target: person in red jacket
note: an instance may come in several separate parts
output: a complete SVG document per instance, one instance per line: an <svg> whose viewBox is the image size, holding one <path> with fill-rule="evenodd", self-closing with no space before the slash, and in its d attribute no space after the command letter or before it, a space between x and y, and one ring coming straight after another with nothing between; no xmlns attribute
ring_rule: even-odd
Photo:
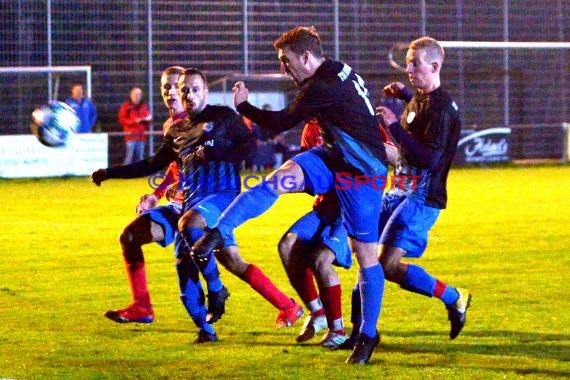
<svg viewBox="0 0 570 380"><path fill-rule="evenodd" d="M142 100L143 92L139 87L134 87L130 89L129 100L121 105L118 116L119 122L122 128L125 133L124 140L126 144L126 153L123 165L129 164L135 161L139 161L144 159L144 151L146 140L146 132L152 119L152 116L147 106Z"/></svg>

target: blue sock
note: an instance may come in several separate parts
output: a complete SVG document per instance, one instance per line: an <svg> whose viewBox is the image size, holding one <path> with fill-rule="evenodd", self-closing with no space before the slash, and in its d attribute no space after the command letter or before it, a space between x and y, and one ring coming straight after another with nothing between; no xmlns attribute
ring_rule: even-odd
<svg viewBox="0 0 570 380"><path fill-rule="evenodd" d="M420 294L431 297L435 294L434 293L436 283L436 279L428 273L420 266L408 264L408 270L401 282L400 285L403 289Z"/></svg>
<svg viewBox="0 0 570 380"><path fill-rule="evenodd" d="M278 198L278 194L274 192L269 184L255 186L251 189L241 193L226 209L220 217L216 226L219 230L222 236L227 237L232 235L234 229L250 219L259 216L271 208Z"/></svg>
<svg viewBox="0 0 570 380"><path fill-rule="evenodd" d="M352 290L351 303L351 322L353 325L353 331L359 329L362 322L361 307L361 297L360 290L358 282L357 282Z"/></svg>
<svg viewBox="0 0 570 380"><path fill-rule="evenodd" d="M360 329L360 333L363 333L370 337L376 336L378 319L380 314L384 287L384 272L379 263L377 265L359 270L359 284L361 293L362 311L362 323Z"/></svg>
<svg viewBox="0 0 570 380"><path fill-rule="evenodd" d="M185 308L193 321L198 328L207 332L213 334L214 330L212 326L206 322L207 312L205 304L205 297L202 286L198 278L198 269L192 261L183 259L176 264L177 273L179 281L179 285L181 292L180 298Z"/></svg>
<svg viewBox="0 0 570 380"><path fill-rule="evenodd" d="M208 292L217 292L221 290L223 286L220 277L220 273L218 269L217 263L212 253L209 261L197 263L199 269L203 276L207 286ZM204 232L202 229L195 227L189 227L185 229L184 236L189 246L192 246L199 238L203 236Z"/></svg>
<svg viewBox="0 0 570 380"><path fill-rule="evenodd" d="M454 286L446 285L445 289L443 293L440 298L446 305L451 305L455 303L458 299L459 298L459 294Z"/></svg>

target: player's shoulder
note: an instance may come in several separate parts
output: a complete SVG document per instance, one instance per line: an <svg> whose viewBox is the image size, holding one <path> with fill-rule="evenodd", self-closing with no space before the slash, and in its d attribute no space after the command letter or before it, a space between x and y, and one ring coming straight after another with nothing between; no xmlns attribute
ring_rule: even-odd
<svg viewBox="0 0 570 380"><path fill-rule="evenodd" d="M453 98L450 93L441 87L435 91L431 94L430 99L431 107L439 109L442 111L447 111L453 113L459 113L459 107L457 103Z"/></svg>
<svg viewBox="0 0 570 380"><path fill-rule="evenodd" d="M170 129L173 124L173 119L174 118L170 117L163 123L162 129L165 134L169 129Z"/></svg>
<svg viewBox="0 0 570 380"><path fill-rule="evenodd" d="M237 112L233 110L233 109L227 106L223 105L208 105L205 109L205 111L209 114L213 116L220 117L235 117L237 114Z"/></svg>

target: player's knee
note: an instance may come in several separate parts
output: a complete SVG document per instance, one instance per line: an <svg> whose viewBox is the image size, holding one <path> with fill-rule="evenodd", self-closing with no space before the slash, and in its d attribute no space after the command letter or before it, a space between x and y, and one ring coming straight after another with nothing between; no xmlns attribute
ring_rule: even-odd
<svg viewBox="0 0 570 380"><path fill-rule="evenodd" d="M290 192L301 192L304 188L304 179L302 169L296 162L289 160L277 170L270 175L266 182L273 186L274 191L279 194L282 194Z"/></svg>
<svg viewBox="0 0 570 380"><path fill-rule="evenodd" d="M292 250L295 242L295 238L289 234L285 234L281 239L278 244L278 251L281 259L284 265L286 266L289 264Z"/></svg>
<svg viewBox="0 0 570 380"><path fill-rule="evenodd" d="M119 241L122 247L130 246L134 245L136 242L136 236L128 227L124 229L120 233L119 237Z"/></svg>
<svg viewBox="0 0 570 380"><path fill-rule="evenodd" d="M398 283L401 279L403 274L401 270L401 266L399 261L397 260L383 259L381 256L380 263L382 266L386 280Z"/></svg>
<svg viewBox="0 0 570 380"><path fill-rule="evenodd" d="M189 218L187 214L185 214L181 216L178 221L178 230L182 232L188 226L189 222Z"/></svg>

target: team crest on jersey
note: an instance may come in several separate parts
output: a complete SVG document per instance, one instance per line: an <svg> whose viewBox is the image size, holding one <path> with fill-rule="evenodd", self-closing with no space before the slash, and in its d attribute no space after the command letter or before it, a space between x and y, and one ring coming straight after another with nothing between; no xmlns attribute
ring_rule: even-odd
<svg viewBox="0 0 570 380"><path fill-rule="evenodd" d="M414 119L416 115L417 114L413 111L411 112L410 112L407 116L406 120L408 124L412 123L412 122Z"/></svg>
<svg viewBox="0 0 570 380"><path fill-rule="evenodd" d="M213 123L209 122L210 123L203 123L202 125L202 129L204 132L208 132L212 131L213 127Z"/></svg>

